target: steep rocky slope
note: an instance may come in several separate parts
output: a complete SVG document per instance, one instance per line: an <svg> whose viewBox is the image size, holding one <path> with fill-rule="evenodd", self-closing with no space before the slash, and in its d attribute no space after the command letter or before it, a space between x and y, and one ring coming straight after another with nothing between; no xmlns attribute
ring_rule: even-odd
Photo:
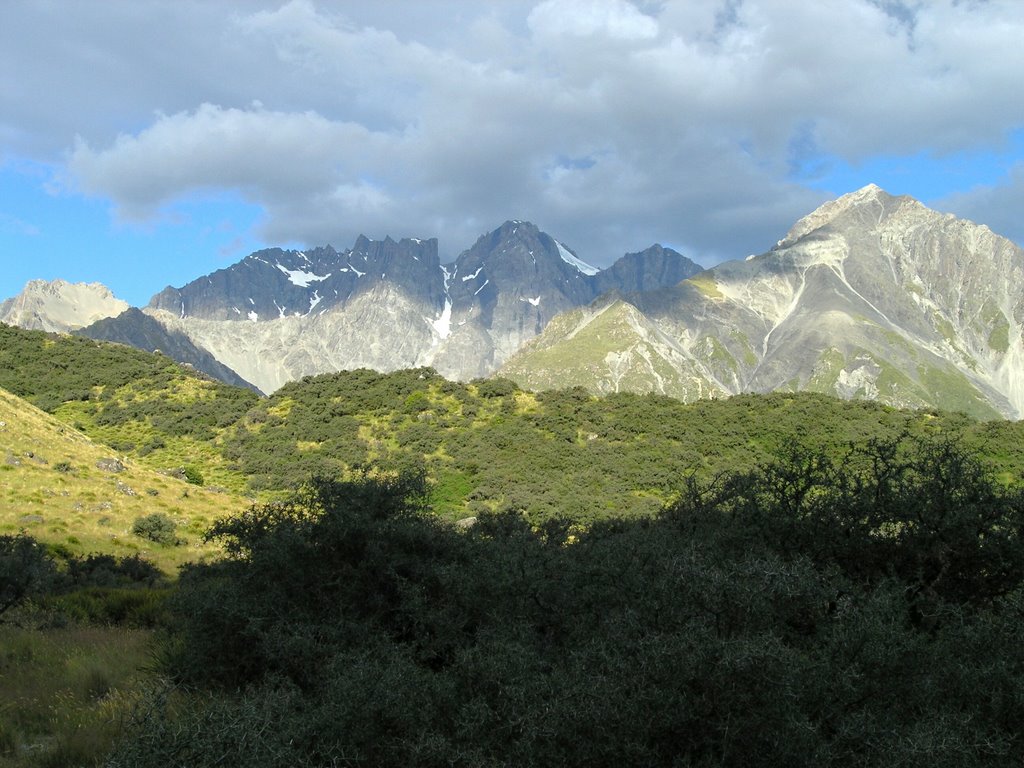
<svg viewBox="0 0 1024 768"><path fill-rule="evenodd" d="M272 249L254 253L239 263L178 288L168 288L153 297L146 311L170 330L187 335L193 343L267 393L305 375L365 367L382 371L431 365L448 378L465 379L488 375L559 313L586 304L608 289L647 289L673 284L701 269L677 252L657 246L626 256L605 272L589 266L567 247L528 222L509 221L481 238L451 264L441 265L435 240L358 238L352 249L340 252L329 246L306 252Z"/></svg>
<svg viewBox="0 0 1024 768"><path fill-rule="evenodd" d="M30 330L41 330L53 332L65 332L85 327L103 318L114 317L129 308L128 303L115 297L107 287L99 283L70 283L60 279L52 281L30 280L19 294L0 302L0 322Z"/></svg>
<svg viewBox="0 0 1024 768"><path fill-rule="evenodd" d="M177 362L182 363L228 384L252 388L252 386L228 367L222 364L207 351L198 347L183 333L170 330L154 318L135 308L130 308L116 317L102 319L76 332L80 335L99 341L108 341L125 344L149 352L161 352Z"/></svg>
<svg viewBox="0 0 1024 768"><path fill-rule="evenodd" d="M634 390L725 394L808 389L847 397L864 397L902 406L929 406L960 410L984 417L1024 415L1024 351L1021 322L1024 317L1024 251L988 228L933 211L909 197L894 197L871 185L825 205L799 221L770 252L742 261L729 261L670 288L629 296L631 312L619 311L615 333L607 332L585 345L589 368L581 378L559 361L581 355L579 337L597 316L595 307L570 314L525 348L500 371L526 386L548 385L554 378L600 390L614 389L627 363ZM656 366L650 353L654 336L658 351Z"/></svg>

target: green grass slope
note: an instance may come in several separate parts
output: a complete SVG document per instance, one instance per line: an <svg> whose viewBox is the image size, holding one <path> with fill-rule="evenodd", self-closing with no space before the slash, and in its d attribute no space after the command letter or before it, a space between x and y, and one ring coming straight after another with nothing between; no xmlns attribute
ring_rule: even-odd
<svg viewBox="0 0 1024 768"><path fill-rule="evenodd" d="M246 508L248 501L235 495L215 492L149 469L96 442L7 391L0 389L0 533L14 533L22 530L41 541L78 554L101 552L122 556L140 553L168 572L181 563L213 554L216 548L201 542L200 533L216 518ZM135 519L153 514L164 514L177 524L178 546L161 545L131 533Z"/></svg>
<svg viewBox="0 0 1024 768"><path fill-rule="evenodd" d="M240 492L245 480L224 461L217 442L222 432L259 400L258 395L246 389L229 386L176 364L169 358L118 344L93 341L87 338L21 330L0 324L0 386L23 398L121 454L134 457L150 468L164 470L192 469L202 475L206 484Z"/></svg>
<svg viewBox="0 0 1024 768"><path fill-rule="evenodd" d="M684 353L634 306L620 298L603 305L594 305L565 313L553 319L542 334L525 345L499 370L499 375L511 379L527 389L544 390L580 386L596 394L608 394L620 392L655 393L690 401L726 394L700 362Z"/></svg>

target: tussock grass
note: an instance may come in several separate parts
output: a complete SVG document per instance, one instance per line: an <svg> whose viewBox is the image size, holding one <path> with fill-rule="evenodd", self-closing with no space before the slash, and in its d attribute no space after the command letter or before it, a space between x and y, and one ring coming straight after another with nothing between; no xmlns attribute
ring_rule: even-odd
<svg viewBox="0 0 1024 768"><path fill-rule="evenodd" d="M180 479L155 472L98 443L4 390L0 390L0 505L0 533L23 531L50 545L63 548L74 554L101 552L122 556L140 553L169 573L182 563L213 556L218 550L201 542L201 532L213 519L242 510L251 502L239 496L192 485ZM161 512L174 520L185 543L179 546L163 546L131 534L132 523L138 518ZM102 460L121 460L124 471L108 471L97 466Z"/></svg>
<svg viewBox="0 0 1024 768"><path fill-rule="evenodd" d="M148 678L153 638L152 630L92 626L56 627L40 625L41 615L21 614L34 627L0 623L0 768L93 766L99 763L112 745L134 703L139 686Z"/></svg>

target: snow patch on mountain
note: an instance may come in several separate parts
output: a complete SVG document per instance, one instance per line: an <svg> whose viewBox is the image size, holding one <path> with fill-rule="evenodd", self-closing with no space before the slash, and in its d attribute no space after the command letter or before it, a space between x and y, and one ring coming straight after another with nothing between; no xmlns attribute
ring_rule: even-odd
<svg viewBox="0 0 1024 768"><path fill-rule="evenodd" d="M328 279L331 275L330 273L322 276L313 273L300 270L291 270L280 264L274 265L286 275L291 283L297 286L307 288L310 284Z"/></svg>
<svg viewBox="0 0 1024 768"><path fill-rule="evenodd" d="M566 247L562 245L559 241L555 240L555 245L557 246L561 259L568 264L574 267L580 272L586 275L592 276L597 274L600 270L584 262L571 253Z"/></svg>
<svg viewBox="0 0 1024 768"><path fill-rule="evenodd" d="M446 298L444 307L440 316L435 320L430 323L442 340L446 339L450 335L451 331L452 303L450 299Z"/></svg>
<svg viewBox="0 0 1024 768"><path fill-rule="evenodd" d="M310 305L307 314L311 313L316 306L321 302L323 297L320 296L317 290L314 290L314 294L310 299Z"/></svg>

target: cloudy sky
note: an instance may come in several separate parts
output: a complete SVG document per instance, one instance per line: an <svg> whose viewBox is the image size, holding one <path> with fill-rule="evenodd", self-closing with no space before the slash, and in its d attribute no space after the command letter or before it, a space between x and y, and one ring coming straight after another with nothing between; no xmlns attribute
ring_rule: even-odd
<svg viewBox="0 0 1024 768"><path fill-rule="evenodd" d="M799 218L823 201L871 183L987 225L1024 243L1024 4L1017 0L381 0L4 0L0 46L0 298L13 295L31 278L102 281L131 303L141 304L167 284L180 285L269 245L350 247L356 236L438 237L442 260L449 260L506 219L529 219L598 266L659 241L706 265L766 250Z"/></svg>

